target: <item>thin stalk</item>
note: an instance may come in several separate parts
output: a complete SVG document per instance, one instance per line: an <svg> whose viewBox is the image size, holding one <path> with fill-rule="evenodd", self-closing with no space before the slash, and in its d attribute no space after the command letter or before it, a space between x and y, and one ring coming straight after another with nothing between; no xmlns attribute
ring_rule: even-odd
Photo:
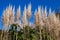
<svg viewBox="0 0 60 40"><path fill-rule="evenodd" d="M41 27L40 28L40 40L42 40L42 38Z"/></svg>
<svg viewBox="0 0 60 40"><path fill-rule="evenodd" d="M24 35L25 38L22 40L26 40L26 38L25 27L23 27Z"/></svg>

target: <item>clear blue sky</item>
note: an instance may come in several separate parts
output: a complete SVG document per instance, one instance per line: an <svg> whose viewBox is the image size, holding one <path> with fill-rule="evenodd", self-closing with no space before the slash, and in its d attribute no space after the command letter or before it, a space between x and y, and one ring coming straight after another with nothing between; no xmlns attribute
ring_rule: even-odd
<svg viewBox="0 0 60 40"><path fill-rule="evenodd" d="M0 29L2 29L1 17L2 15L3 10L10 4L10 5L15 6L16 10L19 5L21 6L21 10L22 12L25 5L28 6L29 3L33 4L32 5L32 9L33 13L36 8L37 10L38 5L45 7L46 5L47 7L47 9L52 8L52 10L56 10L59 6L60 8L60 0L0 0ZM31 20L32 23L34 21L32 20ZM31 18L33 19L33 17Z"/></svg>

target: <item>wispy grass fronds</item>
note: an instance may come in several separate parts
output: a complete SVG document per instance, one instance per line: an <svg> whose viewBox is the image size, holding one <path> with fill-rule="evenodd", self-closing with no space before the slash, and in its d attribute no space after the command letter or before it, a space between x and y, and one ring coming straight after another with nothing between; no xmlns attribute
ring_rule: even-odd
<svg viewBox="0 0 60 40"><path fill-rule="evenodd" d="M25 38L22 37L22 40L24 39L25 40L29 40L31 38L31 40L33 39L36 40L55 40L53 39L58 40L56 39L60 38L59 36L60 34L60 23L59 18L57 18L55 13L53 10L52 12L50 8L49 11L50 12L47 12L47 8L45 6L45 10L43 7L39 6L38 7L38 11L37 8L34 12L34 16L33 14L34 18L34 24L31 23L33 22L30 22L30 18L32 14L31 7L31 2L26 9L26 4L24 7L23 15L21 18L21 14L20 5L18 8L16 12L16 16L15 13L15 8L13 8L10 4L3 12L2 20L4 28L7 32L7 30L9 26L10 25L15 24L19 25L20 29L21 29L20 33L23 33L22 34ZM32 27L30 27L30 23L32 24ZM29 37L31 36L33 37L33 38ZM18 27L17 25L16 29ZM48 13L49 15L46 14ZM31 35L35 35L33 36ZM58 15L58 17L59 17L59 16ZM16 18L16 19L15 20L15 18ZM21 22L20 23L20 21L21 21ZM14 31L13 30L13 32L14 32ZM22 31L23 32L21 32L21 31ZM31 34L30 35L30 33L31 33Z"/></svg>

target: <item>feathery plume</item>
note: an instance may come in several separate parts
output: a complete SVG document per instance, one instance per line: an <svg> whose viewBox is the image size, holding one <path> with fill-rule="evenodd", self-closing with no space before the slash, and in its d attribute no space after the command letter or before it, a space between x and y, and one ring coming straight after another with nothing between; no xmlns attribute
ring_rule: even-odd
<svg viewBox="0 0 60 40"><path fill-rule="evenodd" d="M53 19L53 15L52 14L48 16L48 19L50 24L49 30L52 30L55 27L53 26L54 23L53 22L54 19ZM53 20L52 19L53 19ZM53 27L52 26L53 26Z"/></svg>
<svg viewBox="0 0 60 40"><path fill-rule="evenodd" d="M47 19L46 14L46 7L44 11L42 7L42 13L43 21L46 22L46 17Z"/></svg>
<svg viewBox="0 0 60 40"><path fill-rule="evenodd" d="M7 30L8 24L9 26L9 20L10 22L9 18L10 8L10 6L5 9L7 10L4 10L3 15L3 19L2 17L3 21L3 22L5 30Z"/></svg>
<svg viewBox="0 0 60 40"><path fill-rule="evenodd" d="M27 16L26 18L27 15L26 14L27 10L25 5L24 9L23 16L22 22L24 26L27 25Z"/></svg>
<svg viewBox="0 0 60 40"><path fill-rule="evenodd" d="M10 19L9 23L10 25L14 23L14 15L15 9L14 8L10 10L9 17L9 21Z"/></svg>
<svg viewBox="0 0 60 40"><path fill-rule="evenodd" d="M50 31L54 31L54 33L56 37L59 36L60 26L59 28L60 24L58 19L57 19L55 14L54 13L55 12L50 12L53 13L48 16L48 18L51 26L50 27ZM52 19L53 19L53 20L52 21ZM55 30L52 30L53 29Z"/></svg>
<svg viewBox="0 0 60 40"><path fill-rule="evenodd" d="M35 10L34 15L34 24L36 27L38 23L38 19L37 10Z"/></svg>
<svg viewBox="0 0 60 40"><path fill-rule="evenodd" d="M28 27L29 25L29 20L31 16L31 2L28 6L27 13L26 12L28 23Z"/></svg>
<svg viewBox="0 0 60 40"><path fill-rule="evenodd" d="M38 19L36 20L38 20L38 24L41 26L43 26L42 16L41 11L41 7L39 5L37 15L38 15Z"/></svg>
<svg viewBox="0 0 60 40"><path fill-rule="evenodd" d="M17 22L20 18L20 5L19 8L17 10L16 16L16 20Z"/></svg>
<svg viewBox="0 0 60 40"><path fill-rule="evenodd" d="M27 17L28 19L31 15L31 2L28 6L27 13Z"/></svg>

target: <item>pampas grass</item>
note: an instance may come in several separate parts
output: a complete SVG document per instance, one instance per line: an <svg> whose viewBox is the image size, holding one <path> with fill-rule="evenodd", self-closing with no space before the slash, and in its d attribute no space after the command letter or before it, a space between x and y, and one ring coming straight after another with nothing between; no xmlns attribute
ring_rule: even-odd
<svg viewBox="0 0 60 40"><path fill-rule="evenodd" d="M51 11L51 9L49 9L49 15L47 16L47 8L45 7L45 9L43 9L43 7L40 6L38 6L38 10L37 9L34 11L34 24L32 25L32 27L29 26L30 24L29 22L31 22L29 21L32 14L32 12L31 12L31 3L29 4L28 7L26 8L26 5L24 6L23 16L21 17L20 5L18 8L16 13L16 17L15 17L15 9L10 5L3 11L2 22L3 22L3 25L6 31L6 32L9 25L16 24L19 25L20 29L22 29L23 30L23 33L25 36L24 35L25 39L24 40L29 40L28 36L30 35L30 28L31 30L35 30L36 31L34 34L34 35L36 35L34 40L43 40L44 37L44 40L45 40L45 36L47 36L47 39L50 39L50 40L56 40L60 38L59 35L60 33L59 33L60 32L60 21L59 21L59 18L56 17L56 15L54 11ZM17 21L21 21L21 24L19 24L19 22L17 23ZM15 19L16 18L16 19ZM16 21L15 20L16 20ZM43 31L42 31L43 30ZM48 36L47 36L48 35ZM16 40L17 40L17 39Z"/></svg>

